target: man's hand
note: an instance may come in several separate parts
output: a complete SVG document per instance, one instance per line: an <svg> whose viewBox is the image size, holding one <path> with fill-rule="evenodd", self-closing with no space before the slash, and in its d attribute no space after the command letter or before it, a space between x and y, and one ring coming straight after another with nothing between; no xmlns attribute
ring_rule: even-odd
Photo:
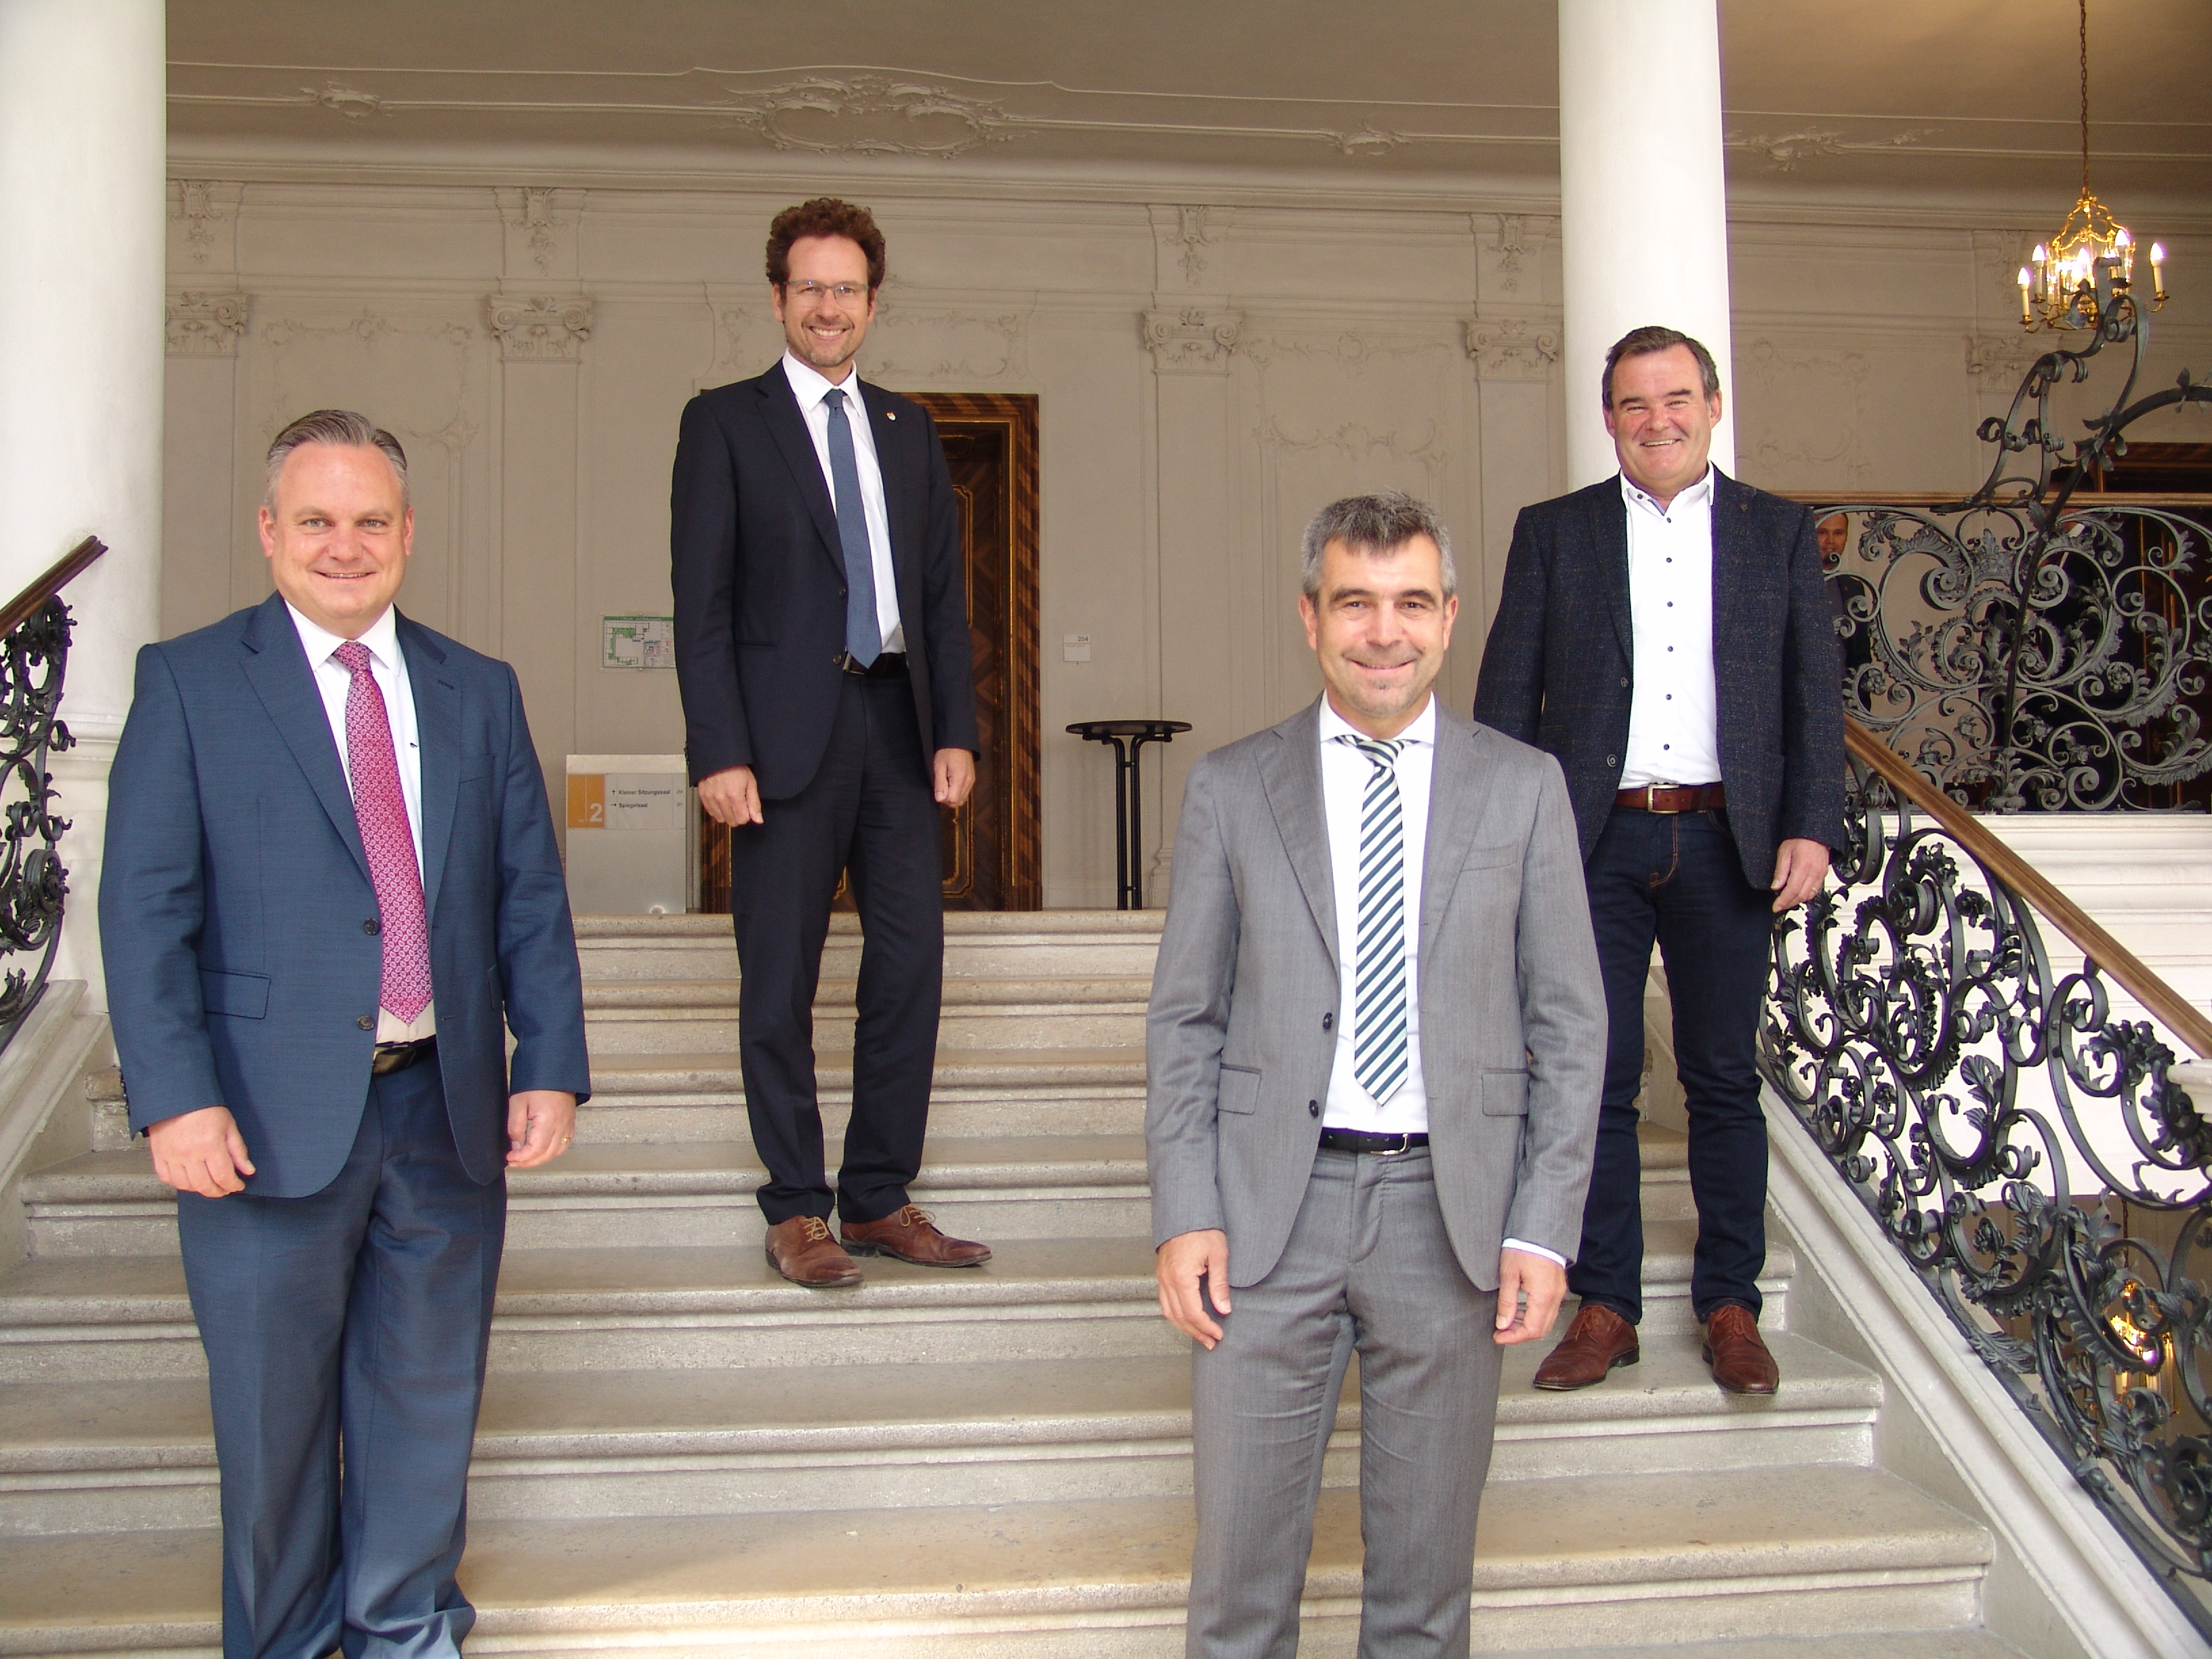
<svg viewBox="0 0 2212 1659"><path fill-rule="evenodd" d="M1546 1257L1513 1249L1503 1249L1501 1254L1494 1341L1503 1346L1540 1340L1549 1334L1567 1291L1565 1268Z"/></svg>
<svg viewBox="0 0 2212 1659"><path fill-rule="evenodd" d="M530 1169L545 1164L567 1151L573 1136L577 1097L568 1092L535 1089L510 1096L507 1127L510 1146L506 1162L511 1170Z"/></svg>
<svg viewBox="0 0 2212 1659"><path fill-rule="evenodd" d="M965 803L975 781L975 757L966 749L950 748L936 750L933 771L934 798L939 804L957 809Z"/></svg>
<svg viewBox="0 0 2212 1659"><path fill-rule="evenodd" d="M696 787L702 809L715 822L731 827L763 822L758 788L752 769L746 765L723 769L701 780Z"/></svg>
<svg viewBox="0 0 2212 1659"><path fill-rule="evenodd" d="M1790 838L1780 842L1771 889L1778 894L1771 907L1775 914L1784 914L1809 901L1819 890L1830 864L1830 849L1820 841L1805 838Z"/></svg>
<svg viewBox="0 0 2212 1659"><path fill-rule="evenodd" d="M156 1177L173 1189L214 1199L240 1192L255 1170L232 1115L225 1106L216 1105L185 1113L153 1124L147 1132Z"/></svg>
<svg viewBox="0 0 2212 1659"><path fill-rule="evenodd" d="M1201 1230L1176 1236L1161 1245L1156 1253L1156 1270L1161 1311L1174 1326L1212 1350L1223 1334L1223 1328L1207 1312L1206 1303L1209 1293L1214 1308L1225 1316L1231 1310L1226 1275L1228 1250L1225 1232L1218 1230Z"/></svg>

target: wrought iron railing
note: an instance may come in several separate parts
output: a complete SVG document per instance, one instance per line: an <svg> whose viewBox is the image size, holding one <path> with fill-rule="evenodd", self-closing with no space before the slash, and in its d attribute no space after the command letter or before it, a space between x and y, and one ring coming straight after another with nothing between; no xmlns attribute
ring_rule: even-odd
<svg viewBox="0 0 2212 1659"><path fill-rule="evenodd" d="M2199 1056L2212 1056L2212 1024L1982 825L1864 729L1850 726L1846 848L1823 893L1778 926L1760 1042L1760 1069L1963 1334L2145 1559L2165 1575L2212 1576L2212 1308L2203 1257L2212 1248L2212 1122L2171 1076L2176 1056L2150 1020L2114 1012L2122 995ZM2051 963L2038 913L2081 952L2078 970ZM2197 1596L2176 1598L2212 1634Z"/></svg>
<svg viewBox="0 0 2212 1659"><path fill-rule="evenodd" d="M30 958L0 973L0 1048L3 1048L43 994L59 942L69 884L57 845L70 824L54 815L49 757L73 747L74 740L59 716L73 618L58 592L107 550L96 538L87 538L0 610L0 958Z"/></svg>

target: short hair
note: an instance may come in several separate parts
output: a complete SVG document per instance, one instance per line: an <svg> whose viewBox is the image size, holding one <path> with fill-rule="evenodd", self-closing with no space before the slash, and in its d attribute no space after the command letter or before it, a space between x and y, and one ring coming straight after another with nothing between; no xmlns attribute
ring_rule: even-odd
<svg viewBox="0 0 2212 1659"><path fill-rule="evenodd" d="M813 198L783 210L772 222L766 249L766 274L770 283L781 290L789 283L789 249L796 240L808 237L842 237L857 243L866 258L871 295L884 283L886 268L885 241L869 210L832 197Z"/></svg>
<svg viewBox="0 0 2212 1659"><path fill-rule="evenodd" d="M1609 411L1613 407L1612 386L1614 368L1623 357L1655 354L1683 345L1690 350L1700 369L1705 393L1708 398L1718 394L1721 388L1717 363L1708 349L1699 341L1679 331L1659 325L1648 325L1631 331L1610 348L1605 359L1601 387L1601 407Z"/></svg>
<svg viewBox="0 0 2212 1659"><path fill-rule="evenodd" d="M312 411L292 421L273 439L266 455L264 503L273 507L275 486L287 460L294 451L306 445L372 447L382 453L393 468L400 485L403 507L410 502L407 458L398 439L360 413L345 410L326 409Z"/></svg>
<svg viewBox="0 0 2212 1659"><path fill-rule="evenodd" d="M1443 598L1456 594L1457 578L1449 532L1433 507L1403 492L1388 491L1340 499L1322 508L1309 523L1303 538L1303 592L1309 599L1319 599L1323 553L1331 542L1340 541L1355 554L1372 556L1393 551L1419 535L1431 538L1440 552Z"/></svg>

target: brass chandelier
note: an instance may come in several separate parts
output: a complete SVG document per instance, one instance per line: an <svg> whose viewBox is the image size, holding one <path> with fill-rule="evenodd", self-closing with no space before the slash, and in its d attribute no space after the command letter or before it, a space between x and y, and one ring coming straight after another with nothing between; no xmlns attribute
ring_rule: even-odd
<svg viewBox="0 0 2212 1659"><path fill-rule="evenodd" d="M2076 330L2098 328L2116 301L2131 295L2136 247L2130 232L2113 217L2091 189L2088 94L2087 0L2080 0L2080 74L2082 178L2081 195L2051 243L2036 245L2028 264L2018 275L2023 329ZM2164 247L2154 241L2149 250L2152 310L2161 308L2167 296L2163 280Z"/></svg>

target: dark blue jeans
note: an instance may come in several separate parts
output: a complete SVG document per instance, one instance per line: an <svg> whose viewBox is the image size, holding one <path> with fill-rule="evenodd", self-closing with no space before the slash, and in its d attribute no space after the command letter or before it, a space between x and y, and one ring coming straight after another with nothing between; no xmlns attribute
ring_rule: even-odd
<svg viewBox="0 0 2212 1659"><path fill-rule="evenodd" d="M1615 807L1585 866L1589 900L1607 1000L1609 1038L1598 1134L1578 1257L1568 1277L1572 1291L1635 1322L1640 1321L1643 1242L1637 1109L1644 1054L1643 1001L1655 936L1668 974L1678 1073L1686 1097L1691 1184L1699 1220L1690 1292L1698 1319L1730 1303L1759 1312L1759 1274L1764 1264L1767 1143L1755 1067L1755 1032L1770 962L1772 895L1747 883L1723 812L1664 814Z"/></svg>

